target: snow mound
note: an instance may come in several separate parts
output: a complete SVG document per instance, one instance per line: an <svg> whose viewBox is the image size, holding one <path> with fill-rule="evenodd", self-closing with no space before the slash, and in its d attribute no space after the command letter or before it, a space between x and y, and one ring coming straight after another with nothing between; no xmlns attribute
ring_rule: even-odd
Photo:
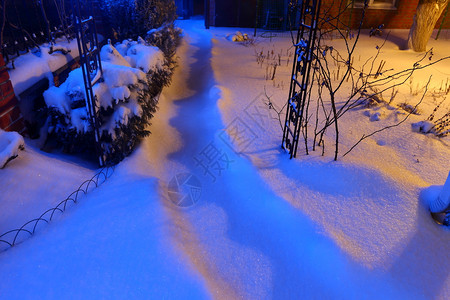
<svg viewBox="0 0 450 300"><path fill-rule="evenodd" d="M7 132L0 129L0 169L3 169L9 161L17 157L20 150L24 150L24 139L19 133L15 132Z"/></svg>

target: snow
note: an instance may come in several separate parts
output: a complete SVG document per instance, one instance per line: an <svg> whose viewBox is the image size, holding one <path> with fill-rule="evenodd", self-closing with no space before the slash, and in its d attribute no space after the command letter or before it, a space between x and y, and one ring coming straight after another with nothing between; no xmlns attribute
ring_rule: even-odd
<svg viewBox="0 0 450 300"><path fill-rule="evenodd" d="M116 48L111 45L109 40L107 45L106 45L102 47L100 54L101 60L104 61L108 62L112 64L120 65L130 67L130 65L124 57L126 55L122 55ZM126 46L122 44L121 45L122 47Z"/></svg>
<svg viewBox="0 0 450 300"><path fill-rule="evenodd" d="M437 187L439 191L437 195L431 196L427 196L426 199L431 212L437 213L442 212L449 209L450 205L450 172L445 183L443 187ZM436 188L432 188L433 191Z"/></svg>
<svg viewBox="0 0 450 300"><path fill-rule="evenodd" d="M162 68L164 61L164 57L162 52L156 47L152 46L148 46L141 44L137 44L130 47L127 52L127 58L129 58L130 64L133 67L140 69L146 73L151 71L155 71Z"/></svg>
<svg viewBox="0 0 450 300"><path fill-rule="evenodd" d="M120 87L126 85L126 86L131 85L137 85L139 81L146 81L146 74L142 71L132 67L129 67L107 63L106 62L102 64L103 68L103 74L105 82L109 87Z"/></svg>
<svg viewBox="0 0 450 300"><path fill-rule="evenodd" d="M105 61L115 65L120 65L130 67L137 68L147 73L150 71L154 71L157 69L162 69L164 58L163 54L157 47L145 45L141 37L139 43L126 40L113 46L110 44L104 46L101 50L101 57L102 61Z"/></svg>
<svg viewBox="0 0 450 300"><path fill-rule="evenodd" d="M126 86L122 86L118 87L115 87L110 89L110 92L113 99L124 101L131 96L131 93L128 87Z"/></svg>
<svg viewBox="0 0 450 300"><path fill-rule="evenodd" d="M64 114L70 113L71 107L71 103L72 99L85 99L85 93L83 76L81 68L77 68L69 73L69 75L65 82L58 87L52 86L47 90L43 94L44 99L48 107L52 107Z"/></svg>
<svg viewBox="0 0 450 300"><path fill-rule="evenodd" d="M414 132L423 133L430 133L432 130L434 125L432 122L428 121L422 121L415 123L411 124L412 129Z"/></svg>
<svg viewBox="0 0 450 300"><path fill-rule="evenodd" d="M444 209L448 208L450 204L450 171L449 174L445 183L442 189L440 195L439 193L439 198L442 203L444 203L443 208L444 206Z"/></svg>
<svg viewBox="0 0 450 300"><path fill-rule="evenodd" d="M77 108L70 111L71 121L71 122L73 126L76 130L78 132L88 132L91 130L89 121L88 120L88 116L87 109L84 107L79 107L81 108Z"/></svg>
<svg viewBox="0 0 450 300"><path fill-rule="evenodd" d="M15 59L14 64L15 68L9 70L10 78L14 88L16 95L20 95L24 91L32 86L39 81L47 77L52 85L53 79L52 72L56 71L78 56L78 48L76 39L74 39L69 42L64 38L60 38L55 41L53 48L56 49L63 49L70 52L65 55L58 50L49 55L50 47L49 43L40 46L41 52L30 52Z"/></svg>
<svg viewBox="0 0 450 300"><path fill-rule="evenodd" d="M122 105L119 105L119 106L115 112L114 111L114 116L113 118L116 124L120 124L127 125L128 123L128 118L131 113L131 110L126 107Z"/></svg>
<svg viewBox="0 0 450 300"><path fill-rule="evenodd" d="M286 61L291 41L289 37L260 38L251 48L229 42L228 37L237 29L223 28L204 29L201 21L180 21L187 38L177 53L180 61L171 86L163 91L150 129L152 133L132 155L119 164L111 178L30 239L0 254L0 268L7 276L0 283L0 294L6 298L31 298L37 296L48 298L154 298L285 299L309 299L318 298L341 299L448 299L450 295L450 248L448 228L436 225L430 216L427 200L447 190L443 185L450 169L448 139L413 132L410 124L426 120L437 102L431 96L425 97L420 115L411 115L406 122L368 138L345 157L332 161L334 135L330 131L325 138L325 156L321 156L321 149L307 156L302 149L293 161L280 149L281 133L275 109L282 108L287 99L291 65ZM15 228L43 211L44 201L49 206L78 186L83 180L91 177L94 170L65 161L63 155L50 156L28 146L27 150L4 170L6 180L0 181L1 199L0 232ZM383 106L349 111L340 122L342 154L363 135L402 119L406 113ZM179 207L174 204L172 178L185 173L194 175L200 183L201 195L191 207ZM392 106L406 101L414 106L421 94L415 95L416 86L427 80L429 73L443 74L450 67L448 61L414 75L414 81L399 92ZM396 57L387 61L387 68L402 68L417 60L417 53L399 50L395 42L390 39L382 53L383 58ZM275 80L266 80L264 67L256 62L255 52L282 51L283 64L277 68ZM381 38L363 35L361 39L361 56L371 56ZM435 59L447 53L449 40L433 41ZM380 120L372 123L368 117L380 111ZM438 88L445 76L431 83ZM398 39L406 36L407 32L395 32ZM340 47L339 40L334 40L336 50ZM128 114L119 114L120 120Z"/></svg>
<svg viewBox="0 0 450 300"><path fill-rule="evenodd" d="M24 142L23 138L19 133L15 132L7 132L1 129L0 130L0 169L5 167L9 160L13 159L19 155L19 150L22 150L24 147Z"/></svg>
<svg viewBox="0 0 450 300"><path fill-rule="evenodd" d="M113 106L113 102L115 101L112 95L111 94L107 84L103 82L99 83L98 83L93 86L93 91L94 95L95 95L100 107L106 108L111 107Z"/></svg>

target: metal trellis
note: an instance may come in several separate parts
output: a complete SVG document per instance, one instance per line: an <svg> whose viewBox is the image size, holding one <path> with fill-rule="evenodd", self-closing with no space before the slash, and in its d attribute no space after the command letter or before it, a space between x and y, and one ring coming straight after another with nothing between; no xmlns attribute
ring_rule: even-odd
<svg viewBox="0 0 450 300"><path fill-rule="evenodd" d="M100 140L99 119L95 96L94 97L93 86L97 81L102 80L103 73L102 68L99 49L94 17L93 16L93 7L83 7L92 13L88 18L82 18L82 5L80 0L72 0L73 14L79 52L80 62L82 69L86 95L86 105L88 109L89 118L94 131L95 144L100 166L104 166L105 164L104 152Z"/></svg>
<svg viewBox="0 0 450 300"><path fill-rule="evenodd" d="M291 80L285 120L283 132L282 148L286 150L290 154L290 158L296 157L299 139L305 116L303 113L307 99L309 99L311 89L309 88L312 84L311 71L311 66L314 59L313 51L317 33L317 26L321 3L321 0L299 0L297 4L293 5L293 9L299 10L300 16L300 22L295 43L295 50Z"/></svg>

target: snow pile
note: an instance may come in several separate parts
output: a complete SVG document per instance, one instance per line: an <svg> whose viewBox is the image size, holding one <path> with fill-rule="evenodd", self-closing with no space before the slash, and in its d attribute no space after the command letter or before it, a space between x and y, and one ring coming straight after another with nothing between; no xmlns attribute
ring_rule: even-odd
<svg viewBox="0 0 450 300"><path fill-rule="evenodd" d="M8 162L17 157L19 153L19 150L24 150L24 139L19 133L15 132L7 132L0 129L0 169L4 168Z"/></svg>
<svg viewBox="0 0 450 300"><path fill-rule="evenodd" d="M142 38L138 41L126 40L114 46L110 43L102 47L100 54L103 72L103 80L98 80L99 74L93 76L93 89L98 109L98 116L103 146L106 152L111 155L115 152L124 152L128 153L130 149L125 150L116 148L113 144L123 144L132 146L136 143L135 139L146 135L145 125L151 117L156 108L156 98L163 86L169 82L171 73L167 69L164 55L158 48L146 44ZM55 135L59 141L71 147L84 140L86 148L92 139L93 128L87 108L82 69L78 68L70 73L68 79L59 87L50 87L44 94L44 98L52 116L52 120L48 133ZM127 126L132 127L126 135L122 135ZM119 137L128 142L119 141Z"/></svg>

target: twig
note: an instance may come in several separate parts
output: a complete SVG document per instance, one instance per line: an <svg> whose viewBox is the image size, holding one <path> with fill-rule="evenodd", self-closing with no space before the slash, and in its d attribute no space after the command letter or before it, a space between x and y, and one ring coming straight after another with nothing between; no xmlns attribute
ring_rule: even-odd
<svg viewBox="0 0 450 300"><path fill-rule="evenodd" d="M378 133L391 128L396 127L400 125L406 121L409 117L417 108L422 102L428 90L428 87L431 80L432 76L430 76L427 83L425 87L425 90L420 100L416 105L413 110L412 110L406 115L404 119L397 123L393 125L388 126L375 131L370 134L366 135L363 135L358 142L351 147L343 156L344 157L349 153L360 143L367 138L368 138Z"/></svg>

